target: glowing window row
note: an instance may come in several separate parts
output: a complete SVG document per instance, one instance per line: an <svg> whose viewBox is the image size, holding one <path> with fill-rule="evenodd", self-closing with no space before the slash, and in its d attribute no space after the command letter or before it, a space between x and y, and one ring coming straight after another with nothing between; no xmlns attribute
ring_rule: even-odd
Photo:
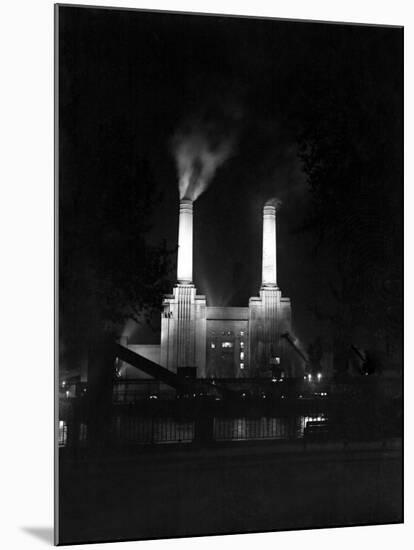
<svg viewBox="0 0 414 550"><path fill-rule="evenodd" d="M221 345L222 348L231 348L233 347L233 343L231 342L222 342ZM216 346L215 342L211 342L210 347L211 345L211 349L215 349L216 347ZM241 350L244 350L244 342L240 342L240 346ZM243 353L243 352L244 351L240 352Z"/></svg>

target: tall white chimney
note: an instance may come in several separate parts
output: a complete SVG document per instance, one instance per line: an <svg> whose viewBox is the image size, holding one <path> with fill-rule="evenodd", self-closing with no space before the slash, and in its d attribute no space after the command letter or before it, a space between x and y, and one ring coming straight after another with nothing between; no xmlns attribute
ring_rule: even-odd
<svg viewBox="0 0 414 550"><path fill-rule="evenodd" d="M191 284L193 276L193 202L188 199L180 199L179 221L178 244L177 273L177 277L178 283L185 284Z"/></svg>
<svg viewBox="0 0 414 550"><path fill-rule="evenodd" d="M262 262L262 287L270 287L277 288L277 271L276 248L276 207L271 205L265 205L263 211L263 239Z"/></svg>

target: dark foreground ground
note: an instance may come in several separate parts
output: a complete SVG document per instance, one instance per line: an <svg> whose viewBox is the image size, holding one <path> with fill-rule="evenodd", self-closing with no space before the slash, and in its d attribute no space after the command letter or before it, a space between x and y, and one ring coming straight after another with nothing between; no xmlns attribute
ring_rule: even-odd
<svg viewBox="0 0 414 550"><path fill-rule="evenodd" d="M160 538L351 525L402 522L402 457L400 441L388 441L386 445L380 444L313 444L305 448L302 444L252 444L244 443L205 449L160 446L120 457L70 459L62 454L60 468L60 544L136 539Z"/></svg>

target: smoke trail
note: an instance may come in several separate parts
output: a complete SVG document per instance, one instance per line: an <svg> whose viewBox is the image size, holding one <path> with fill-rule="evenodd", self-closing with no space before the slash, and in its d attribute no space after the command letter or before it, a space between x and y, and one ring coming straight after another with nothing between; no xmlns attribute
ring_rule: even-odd
<svg viewBox="0 0 414 550"><path fill-rule="evenodd" d="M172 151L175 158L178 172L180 199L186 198L195 201L207 188L216 171L229 157L233 150L235 142L235 133L231 128L224 131L220 124L194 119L189 123L184 124L175 134L172 140Z"/></svg>

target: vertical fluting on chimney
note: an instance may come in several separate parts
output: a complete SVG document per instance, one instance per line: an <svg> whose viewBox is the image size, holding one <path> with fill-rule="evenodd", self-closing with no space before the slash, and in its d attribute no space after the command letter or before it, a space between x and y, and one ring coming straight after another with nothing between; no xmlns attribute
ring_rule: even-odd
<svg viewBox="0 0 414 550"><path fill-rule="evenodd" d="M276 252L276 210L275 206L269 205L265 205L263 211L263 238L262 261L262 287L277 287L277 263Z"/></svg>
<svg viewBox="0 0 414 550"><path fill-rule="evenodd" d="M181 284L191 284L193 276L193 202L188 199L180 199L179 220L178 245L177 272L177 281Z"/></svg>

